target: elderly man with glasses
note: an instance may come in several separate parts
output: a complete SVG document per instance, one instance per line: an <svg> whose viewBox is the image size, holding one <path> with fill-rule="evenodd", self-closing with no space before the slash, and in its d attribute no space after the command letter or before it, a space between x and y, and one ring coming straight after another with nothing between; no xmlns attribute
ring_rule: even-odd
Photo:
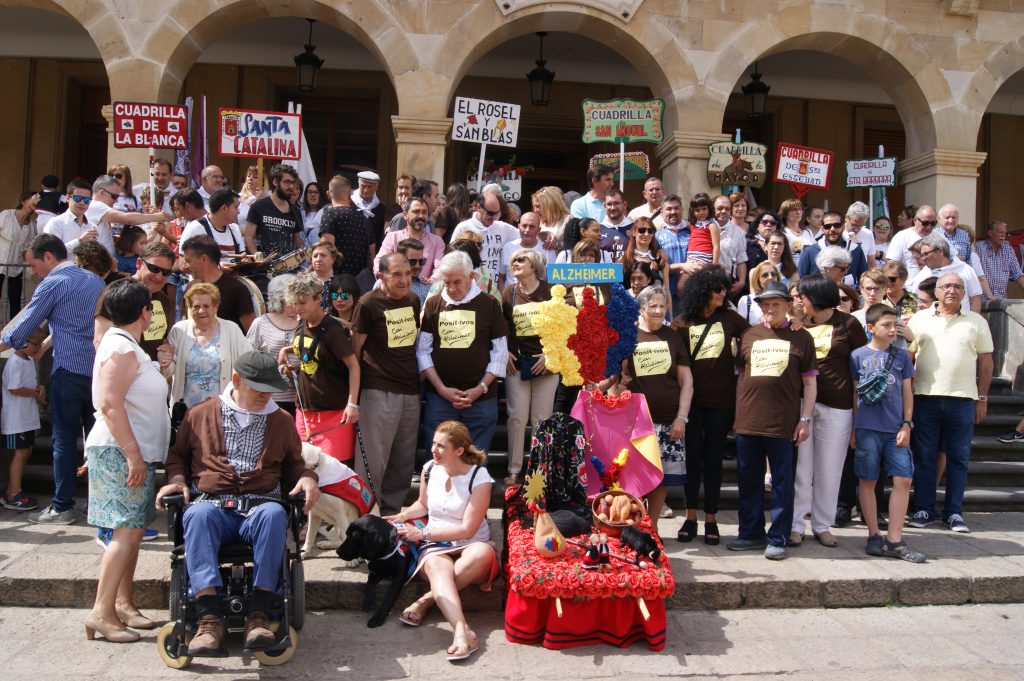
<svg viewBox="0 0 1024 681"><path fill-rule="evenodd" d="M912 280L921 269L914 257L911 249L918 241L931 234L939 222L935 208L930 205L923 205L917 209L913 223L910 227L897 232L890 240L885 257L887 261L895 261L902 262L908 270L908 277ZM944 233L940 230L935 233L945 239Z"/></svg>
<svg viewBox="0 0 1024 681"><path fill-rule="evenodd" d="M924 266L906 287L913 292L917 291L921 282L930 277L940 277L947 273L957 274L964 284L966 293L961 299L964 310L980 312L983 288L976 273L970 265L956 257L949 242L941 234L933 233L920 241L920 252Z"/></svg>
<svg viewBox="0 0 1024 681"><path fill-rule="evenodd" d="M110 253L112 257L116 255L111 224L125 225L144 225L155 222L171 222L175 217L161 211L149 214L139 213L128 213L112 208L120 196L120 185L117 179L109 175L102 175L94 181L92 188L92 199L85 213L85 218L96 231L96 238Z"/></svg>
<svg viewBox="0 0 1024 681"><path fill-rule="evenodd" d="M916 376L913 387L914 405L911 448L914 456L913 491L913 514L908 526L922 529L940 518L953 532L964 533L970 532L961 512L966 484L974 424L981 422L987 414L987 396L993 372L993 341L987 322L977 313L962 308L966 282L956 273L947 272L940 276L936 285L936 303L912 316L909 325L916 336L909 349L916 354ZM936 459L941 446L946 452L946 487L943 514L938 516L936 502Z"/></svg>

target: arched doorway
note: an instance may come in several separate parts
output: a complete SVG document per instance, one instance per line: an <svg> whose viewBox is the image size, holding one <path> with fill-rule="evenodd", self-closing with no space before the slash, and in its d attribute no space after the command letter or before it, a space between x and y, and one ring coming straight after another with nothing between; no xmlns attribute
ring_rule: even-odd
<svg viewBox="0 0 1024 681"><path fill-rule="evenodd" d="M981 121L977 150L988 154L985 163L981 166L978 184L978 223L976 227L978 238L983 238L987 224L995 219L1007 222L1011 231L1020 229L1020 219L1024 212L1024 198L1019 190L1024 183L1024 171L1019 160L1024 157L1024 70L1020 70L1004 80L989 102Z"/></svg>
<svg viewBox="0 0 1024 681"><path fill-rule="evenodd" d="M55 7L51 10L27 7L0 8L0 22L4 27L5 38L0 43L0 87L7 98L0 117L0 143L8 160L0 168L0 201L8 207L23 190L37 189L43 175L54 174L64 183L77 176L91 179L105 171L107 162L107 124L101 113L102 107L110 101L108 78L100 52L88 31L74 18Z"/></svg>

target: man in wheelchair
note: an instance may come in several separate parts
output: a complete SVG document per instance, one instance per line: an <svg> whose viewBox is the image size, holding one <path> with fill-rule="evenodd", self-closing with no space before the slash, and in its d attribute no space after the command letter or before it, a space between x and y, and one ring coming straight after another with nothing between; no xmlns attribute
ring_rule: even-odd
<svg viewBox="0 0 1024 681"><path fill-rule="evenodd" d="M245 647L253 651L268 648L276 642L268 620L281 576L288 524L288 512L282 504L284 489L290 495L305 494L305 512L315 504L319 495L316 474L305 467L301 454L301 443L291 416L270 399L271 392L287 390L288 385L279 373L275 357L255 351L243 354L235 361L231 383L221 395L193 406L186 415L164 466L168 483L157 492L157 507L162 508L165 495L182 494L187 505L183 515L185 562L192 590L196 597L197 630L187 649L190 656L218 655L226 629L217 591L223 586L218 561L219 549L234 542L245 542L253 547L254 583L250 610L245 621Z"/></svg>

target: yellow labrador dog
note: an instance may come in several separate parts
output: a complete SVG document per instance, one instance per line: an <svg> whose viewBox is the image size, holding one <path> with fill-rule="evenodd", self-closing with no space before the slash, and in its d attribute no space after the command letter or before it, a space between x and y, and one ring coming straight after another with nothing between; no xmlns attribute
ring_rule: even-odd
<svg viewBox="0 0 1024 681"><path fill-rule="evenodd" d="M309 512L309 522L302 551L303 558L313 557L324 551L334 551L343 543L349 524L364 514L379 515L379 509L371 489L351 468L322 452L319 447L309 443L302 443L302 455L307 467L315 471L318 475L321 494L318 501ZM331 527L325 531L327 540L316 541L318 533L324 522ZM360 560L342 562L347 567L358 567Z"/></svg>

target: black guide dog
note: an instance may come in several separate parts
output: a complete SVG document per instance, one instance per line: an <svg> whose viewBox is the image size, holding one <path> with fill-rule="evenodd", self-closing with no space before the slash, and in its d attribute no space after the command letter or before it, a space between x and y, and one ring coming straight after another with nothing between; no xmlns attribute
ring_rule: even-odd
<svg viewBox="0 0 1024 681"><path fill-rule="evenodd" d="M368 621L368 627L372 628L381 626L393 607L402 589L415 567L416 560L411 546L399 538L396 526L378 516L365 515L352 522L347 529L346 538L336 552L341 559L350 561L359 558L367 559L369 572L364 592L363 608L366 612L372 610L376 601L377 586L384 578L391 581L379 608Z"/></svg>

